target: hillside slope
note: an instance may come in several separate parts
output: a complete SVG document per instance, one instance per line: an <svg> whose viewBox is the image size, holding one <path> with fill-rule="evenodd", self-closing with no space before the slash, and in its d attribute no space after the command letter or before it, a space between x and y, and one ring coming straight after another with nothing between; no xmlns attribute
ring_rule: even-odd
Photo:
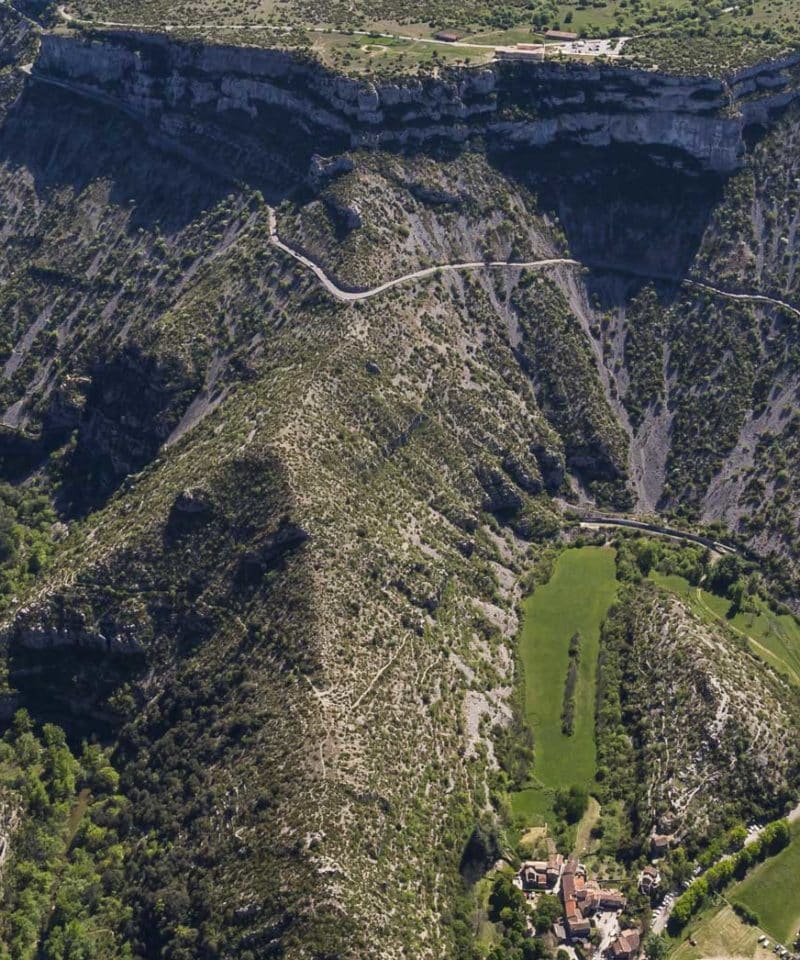
<svg viewBox="0 0 800 960"><path fill-rule="evenodd" d="M634 805L633 818L643 830L685 838L713 836L729 823L777 816L793 793L798 773L798 756L794 744L798 704L786 682L712 626L699 622L679 600L647 584L629 590L604 626L599 700L601 756L613 791ZM618 736L621 723L630 735L630 747Z"/></svg>
<svg viewBox="0 0 800 960"><path fill-rule="evenodd" d="M349 149L324 176L308 176L317 129L276 103L255 133L240 114L230 127L162 130L130 108L10 72L0 142L0 406L0 470L15 489L45 491L58 515L42 557L12 569L2 601L7 674L2 703L7 715L23 703L38 721L57 717L74 741L93 733L111 744L130 812L122 857L126 906L119 932L135 957L469 957L471 935L460 905L476 825L492 822L527 744L514 742L516 608L520 577L564 526L556 497L621 509L641 504L697 513L720 465L737 443L755 397L774 407L773 389L796 383L795 328L777 308L752 308L684 291L679 280L691 267L728 281L712 252L715 225L757 163L773 164L769 139L734 181L633 148L498 151L434 143L419 151ZM779 756L764 807L790 793L792 697L736 649L715 660L719 638L708 632L695 665L713 689L719 671L738 718L747 711L731 685L752 682L779 718L763 742ZM334 299L308 270L274 244L269 202L277 207L278 232L345 286L366 286L435 262L575 256L592 267L446 271L351 304ZM643 631L638 696L666 697L671 655L691 645L685 611L659 603L668 644ZM703 756L711 783L733 756L727 727L721 748ZM764 545L795 558L795 546L769 517ZM658 795L655 816L680 820L686 797ZM792 294L767 268L753 278L771 292ZM644 679L650 655L668 658L652 686ZM9 59L28 62L10 29ZM797 119L788 115L779 142L793 137ZM692 420L699 396L711 413Z"/></svg>

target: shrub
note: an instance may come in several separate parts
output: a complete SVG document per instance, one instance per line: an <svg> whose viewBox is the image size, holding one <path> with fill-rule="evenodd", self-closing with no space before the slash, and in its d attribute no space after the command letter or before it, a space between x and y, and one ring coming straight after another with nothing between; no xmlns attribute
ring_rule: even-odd
<svg viewBox="0 0 800 960"><path fill-rule="evenodd" d="M760 919L757 913L747 906L739 902L732 902L731 906L736 914L746 923L755 926L760 926Z"/></svg>

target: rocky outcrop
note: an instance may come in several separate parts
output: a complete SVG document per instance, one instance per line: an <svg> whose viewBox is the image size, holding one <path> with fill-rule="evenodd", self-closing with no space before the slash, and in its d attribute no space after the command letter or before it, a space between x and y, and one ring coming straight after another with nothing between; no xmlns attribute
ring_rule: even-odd
<svg viewBox="0 0 800 960"><path fill-rule="evenodd" d="M559 489L564 479L566 468L563 452L555 449L551 449L541 443L531 444L531 453L536 457L543 480L547 490L551 493Z"/></svg>
<svg viewBox="0 0 800 960"><path fill-rule="evenodd" d="M269 535L261 546L256 550L249 551L243 555L240 561L238 574L240 581L252 583L258 582L265 573L280 566L288 555L303 546L309 539L309 533L298 525L289 521L284 521L275 533Z"/></svg>
<svg viewBox="0 0 800 960"><path fill-rule="evenodd" d="M357 203L341 201L335 194L330 196L326 200L326 204L330 213L334 220L346 231L358 229L363 225L362 214L361 210Z"/></svg>
<svg viewBox="0 0 800 960"><path fill-rule="evenodd" d="M22 798L16 795L4 786L0 799L0 868L4 865L10 852L12 838L21 820Z"/></svg>
<svg viewBox="0 0 800 960"><path fill-rule="evenodd" d="M184 490L177 496L173 505L173 510L179 514L193 516L204 516L210 513L213 507L212 499L209 493L200 487L194 486Z"/></svg>
<svg viewBox="0 0 800 960"><path fill-rule="evenodd" d="M141 626L133 619L127 622L113 622L98 623L81 610L52 608L48 610L36 606L20 610L13 626L4 639L12 645L17 645L32 650L45 650L63 647L72 647L100 652L129 655L142 653L144 649L141 642Z"/></svg>
<svg viewBox="0 0 800 960"><path fill-rule="evenodd" d="M52 448L67 435L74 434L77 442L66 466L65 496L76 513L102 501L124 477L145 467L153 458L180 419L200 384L180 361L146 355L134 346L128 346L93 366L90 377L73 377L56 391L43 419L42 445L45 450Z"/></svg>
<svg viewBox="0 0 800 960"><path fill-rule="evenodd" d="M182 43L160 35L117 32L84 37L44 36L35 74L114 101L152 121L164 135L220 142L226 138L246 140L249 150L257 140L267 149L275 128L275 110L295 129L314 142L308 158L322 149L331 154L357 146L418 145L442 139L464 143L477 136L490 138L494 147L542 147L561 144L603 147L612 144L638 146L665 156L669 162L729 174L742 162L747 125L764 122L798 96L794 73L800 54L740 72L727 83L716 79L672 77L655 72L569 63L496 63L488 67L454 69L436 78L414 78L380 82L343 77L285 51Z"/></svg>

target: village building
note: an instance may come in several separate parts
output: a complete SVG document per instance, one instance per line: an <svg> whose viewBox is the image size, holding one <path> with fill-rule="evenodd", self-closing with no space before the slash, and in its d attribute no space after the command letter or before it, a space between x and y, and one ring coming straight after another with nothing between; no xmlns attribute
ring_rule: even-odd
<svg viewBox="0 0 800 960"><path fill-rule="evenodd" d="M573 853L567 860L562 870L560 891L564 913L563 920L564 940L585 940L590 936L591 930L590 918L599 911L622 911L627 904L627 899L619 890L602 888L597 881L588 879L585 867L579 863L577 855Z"/></svg>
<svg viewBox="0 0 800 960"><path fill-rule="evenodd" d="M659 871L657 867L652 865L647 865L641 872L638 879L638 889L642 894L649 895L659 887L661 879Z"/></svg>
<svg viewBox="0 0 800 960"><path fill-rule="evenodd" d="M443 30L435 33L434 39L445 42L453 43L458 41L460 38L460 34L451 30Z"/></svg>
<svg viewBox="0 0 800 960"><path fill-rule="evenodd" d="M551 853L547 860L525 861L522 865L517 875L519 881L518 885L524 891L541 891L554 889L558 882L563 865L563 858L561 854Z"/></svg>
<svg viewBox="0 0 800 960"><path fill-rule="evenodd" d="M563 868L561 879L561 896L564 913L564 926L568 939L575 940L587 939L591 931L591 925L589 919L584 914L580 907L580 900L585 895L586 877L585 868L579 863L577 855L573 853L568 858Z"/></svg>
<svg viewBox="0 0 800 960"><path fill-rule="evenodd" d="M608 888L601 888L598 882L594 880L588 880L583 890L578 892L579 901L583 913L589 915L601 911L621 911L627 906L627 899L619 890Z"/></svg>
<svg viewBox="0 0 800 960"><path fill-rule="evenodd" d="M552 40L563 41L575 41L580 37L577 33L551 29L545 32L545 37Z"/></svg>
<svg viewBox="0 0 800 960"><path fill-rule="evenodd" d="M653 834L651 837L651 856L656 859L666 856L669 851L672 839L672 836L668 835Z"/></svg>
<svg viewBox="0 0 800 960"><path fill-rule="evenodd" d="M634 960L640 953L641 938L639 930L633 929L625 929L613 942L608 951L608 955L611 960Z"/></svg>
<svg viewBox="0 0 800 960"><path fill-rule="evenodd" d="M560 896L564 915L552 929L559 941L564 942L589 940L592 929L592 916L600 911L619 912L627 906L627 899L619 890L601 887L597 880L588 878L586 868L580 863L576 853L571 854L566 860L556 852L554 844L550 843L548 859L524 861L514 879L514 883L528 895L533 896L539 892L556 891Z"/></svg>

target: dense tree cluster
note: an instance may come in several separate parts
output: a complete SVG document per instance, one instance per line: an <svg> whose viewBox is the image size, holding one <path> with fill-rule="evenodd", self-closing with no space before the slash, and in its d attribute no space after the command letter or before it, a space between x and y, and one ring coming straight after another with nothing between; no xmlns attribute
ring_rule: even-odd
<svg viewBox="0 0 800 960"><path fill-rule="evenodd" d="M539 936L530 936L529 925L535 922L531 915L524 895L520 889L514 885L511 874L507 872L501 872L495 877L489 899L490 918L496 925L499 935L499 941L491 950L488 960L540 960L548 955L545 945ZM542 908L541 917L537 912L536 921L536 929L539 933L539 923L548 927L552 921L548 919L552 911L547 903Z"/></svg>
<svg viewBox="0 0 800 960"><path fill-rule="evenodd" d="M768 825L759 836L736 853L721 859L698 877L678 899L675 904L669 922L671 932L678 933L695 913L699 911L707 902L710 895L721 892L733 879L742 879L751 867L762 860L777 853L791 841L790 827L786 820L779 820Z"/></svg>
<svg viewBox="0 0 800 960"><path fill-rule="evenodd" d="M133 956L120 931L129 911L123 902L125 842L130 823L129 803L116 793L120 781L106 751L97 744L84 743L80 758L74 755L61 728L47 723L37 730L26 711L20 709L0 744L0 755L5 770L12 771L5 779L6 800L21 807L21 826L14 835L0 905L0 957L10 960L114 960Z"/></svg>
<svg viewBox="0 0 800 960"><path fill-rule="evenodd" d="M581 654L581 634L577 632L571 637L568 653L569 659L565 685L561 718L562 732L570 737L574 731L575 695L579 673Z"/></svg>
<svg viewBox="0 0 800 960"><path fill-rule="evenodd" d="M46 565L54 551L56 538L54 534L59 528L50 497L45 493L36 490L16 487L0 481L0 609L4 608L12 596L35 578Z"/></svg>

